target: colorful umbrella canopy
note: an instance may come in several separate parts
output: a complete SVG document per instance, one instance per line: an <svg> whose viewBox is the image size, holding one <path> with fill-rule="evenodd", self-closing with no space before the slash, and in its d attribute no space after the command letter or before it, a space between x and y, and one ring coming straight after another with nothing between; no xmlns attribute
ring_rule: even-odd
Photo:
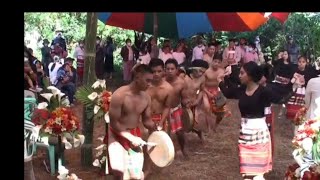
<svg viewBox="0 0 320 180"><path fill-rule="evenodd" d="M215 31L231 31L235 32L250 31L257 29L261 25L265 23L268 19L264 15L260 13L240 13L236 12L232 13L203 13L157 13L158 25L158 36L162 37L171 38L185 38L189 37L198 33L203 33ZM135 31L144 32L149 34L153 34L153 30L154 22L153 13L115 13L108 12L104 13L98 13L98 19L107 25L119 27L126 29L137 30Z"/></svg>

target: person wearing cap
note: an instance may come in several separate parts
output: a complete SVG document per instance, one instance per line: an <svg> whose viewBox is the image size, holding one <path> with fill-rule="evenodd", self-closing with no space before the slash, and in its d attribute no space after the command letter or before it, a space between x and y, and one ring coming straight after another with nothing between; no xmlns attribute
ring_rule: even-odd
<svg viewBox="0 0 320 180"><path fill-rule="evenodd" d="M286 46L286 49L289 55L291 62L292 63L296 65L297 65L298 61L298 57L300 52L300 50L299 46L295 43L294 44L293 37L291 36L288 37L288 42Z"/></svg>
<svg viewBox="0 0 320 180"><path fill-rule="evenodd" d="M54 40L52 40L51 46L53 46L57 44L58 43L63 50L66 51L67 51L66 45L66 41L63 36L63 34L62 36L63 30L56 30L56 38L55 36Z"/></svg>
<svg viewBox="0 0 320 180"><path fill-rule="evenodd" d="M84 64L85 58L84 40L81 40L80 39L79 44L75 49L73 57L77 60L77 69L78 83L81 84L83 83Z"/></svg>
<svg viewBox="0 0 320 180"><path fill-rule="evenodd" d="M42 62L44 69L45 74L48 76L49 76L49 72L48 67L49 63L53 60L51 54L51 48L49 47L49 43L48 39L44 39L43 42L43 47L41 49L42 58Z"/></svg>

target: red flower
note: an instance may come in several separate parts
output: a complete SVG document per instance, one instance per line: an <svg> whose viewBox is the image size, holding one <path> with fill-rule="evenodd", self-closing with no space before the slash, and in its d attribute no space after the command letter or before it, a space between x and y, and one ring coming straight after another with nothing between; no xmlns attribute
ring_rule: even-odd
<svg viewBox="0 0 320 180"><path fill-rule="evenodd" d="M48 120L50 116L50 112L46 110L42 109L35 109L35 111L34 111L31 119L34 124L37 125L41 125L45 124L47 120Z"/></svg>

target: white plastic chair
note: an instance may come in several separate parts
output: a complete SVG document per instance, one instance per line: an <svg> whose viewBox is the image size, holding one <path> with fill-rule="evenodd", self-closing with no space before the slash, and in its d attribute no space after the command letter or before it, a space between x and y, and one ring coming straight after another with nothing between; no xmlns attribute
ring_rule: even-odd
<svg viewBox="0 0 320 180"><path fill-rule="evenodd" d="M31 180L35 180L35 178L32 163L32 158L35 146L35 142L38 137L39 132L35 129L35 125L32 122L28 121L24 121L24 162L26 166L25 167L25 175L24 173L25 178L27 178Z"/></svg>

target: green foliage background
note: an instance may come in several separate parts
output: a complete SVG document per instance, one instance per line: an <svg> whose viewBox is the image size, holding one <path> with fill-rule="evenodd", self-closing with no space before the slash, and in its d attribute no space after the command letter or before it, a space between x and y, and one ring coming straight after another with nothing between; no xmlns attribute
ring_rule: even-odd
<svg viewBox="0 0 320 180"><path fill-rule="evenodd" d="M316 57L320 57L320 14L304 13L292 13L284 25L280 24L277 20L271 19L265 24L255 31L251 32L234 33L228 32L215 32L204 34L205 39L208 41L213 37L223 42L224 47L227 45L227 39L231 37L237 38L241 37L245 37L251 41L258 35L260 36L261 44L262 48L269 52L274 57L280 49L283 49L287 36L292 35L297 43L300 47L303 54L309 56L312 54ZM65 31L64 35L67 41L69 56L72 55L76 42L84 38L86 25L86 13L72 13L25 13L25 33L36 31L42 36L36 41L40 42L46 38L50 41L54 38L54 32L59 26ZM115 27L107 26L98 20L97 34L104 39L108 36L112 37L117 48L114 54L115 56L115 67L117 71L121 67L120 48L124 45L127 38L134 40L134 31ZM41 46L34 50L35 54L39 59L41 57L40 50ZM191 37L186 40L190 46L194 45ZM177 40L173 40L173 44L177 44ZM160 45L164 39L160 38Z"/></svg>

